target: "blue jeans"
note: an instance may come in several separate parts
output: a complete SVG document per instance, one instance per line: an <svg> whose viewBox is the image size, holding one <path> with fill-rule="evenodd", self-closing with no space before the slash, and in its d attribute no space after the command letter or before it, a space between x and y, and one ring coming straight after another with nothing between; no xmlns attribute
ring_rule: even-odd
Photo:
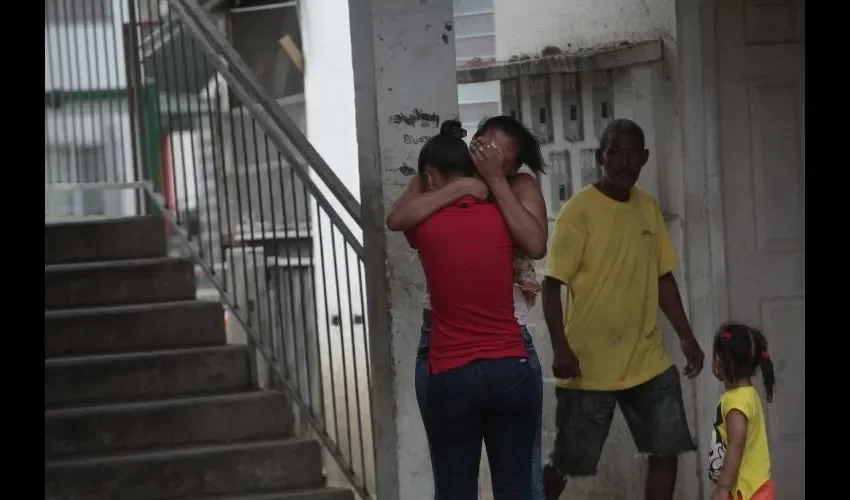
<svg viewBox="0 0 850 500"><path fill-rule="evenodd" d="M531 489L532 493L531 500L545 500L545 492L542 477L541 426L542 410L542 372L538 357L528 330L523 326L521 332L529 354L528 363L534 377L536 385L536 392L540 394L537 405L540 411L536 417L533 425L534 435L532 447L531 466ZM418 347L415 370L415 384L417 399L424 422L429 383L429 374L428 359L430 340L430 329L429 325L422 325L420 343ZM491 467L491 475L495 478L496 471ZM432 450L431 456L433 464L435 458ZM474 477L477 477L477 470Z"/></svg>

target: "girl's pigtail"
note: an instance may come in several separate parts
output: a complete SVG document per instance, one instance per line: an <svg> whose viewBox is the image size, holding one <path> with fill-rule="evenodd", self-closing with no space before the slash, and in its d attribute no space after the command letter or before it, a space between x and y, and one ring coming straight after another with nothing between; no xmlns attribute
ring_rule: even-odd
<svg viewBox="0 0 850 500"><path fill-rule="evenodd" d="M756 350L755 355L758 356L758 364L764 381L766 394L768 402L772 402L775 385L775 375L773 363L769 355L767 341L761 331L757 329L752 329L752 334L755 341Z"/></svg>

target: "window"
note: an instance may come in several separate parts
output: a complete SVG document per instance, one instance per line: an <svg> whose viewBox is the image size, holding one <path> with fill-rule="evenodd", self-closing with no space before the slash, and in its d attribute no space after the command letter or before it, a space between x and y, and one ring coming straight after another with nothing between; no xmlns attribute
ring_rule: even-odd
<svg viewBox="0 0 850 500"><path fill-rule="evenodd" d="M466 14L484 11L493 11L494 7L494 0L454 0L454 14L456 18L460 14Z"/></svg>
<svg viewBox="0 0 850 500"><path fill-rule="evenodd" d="M495 56L495 35L494 4L493 0L454 0L454 18L456 53L456 58L459 65L478 60L493 60Z"/></svg>
<svg viewBox="0 0 850 500"><path fill-rule="evenodd" d="M456 46L456 58L460 61L470 60L475 58L488 59L493 59L495 56L495 35L491 34L485 34L481 35L475 35L457 36L455 40Z"/></svg>
<svg viewBox="0 0 850 500"><path fill-rule="evenodd" d="M482 13L455 15L455 21L454 28L456 36L459 37L470 35L491 34L495 34L494 17L493 12L486 12Z"/></svg>

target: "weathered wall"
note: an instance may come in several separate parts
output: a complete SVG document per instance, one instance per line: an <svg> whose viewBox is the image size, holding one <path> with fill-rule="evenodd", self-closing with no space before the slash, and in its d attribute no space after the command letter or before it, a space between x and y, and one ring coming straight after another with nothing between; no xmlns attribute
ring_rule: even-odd
<svg viewBox="0 0 850 500"><path fill-rule="evenodd" d="M525 53L539 53L545 46L557 46L564 50L585 48L628 40L635 41L675 36L675 16L673 0L613 0L602 2L591 0L576 0L566 3L556 0L531 0L523 2L516 2L509 0L495 0L496 50L497 60L506 60L515 55Z"/></svg>

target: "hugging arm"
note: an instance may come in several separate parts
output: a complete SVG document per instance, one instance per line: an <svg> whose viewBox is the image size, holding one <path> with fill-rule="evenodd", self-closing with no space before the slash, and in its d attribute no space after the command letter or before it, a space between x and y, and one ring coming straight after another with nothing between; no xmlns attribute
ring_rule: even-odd
<svg viewBox="0 0 850 500"><path fill-rule="evenodd" d="M402 231L407 230L417 225L442 208L467 195L472 195L473 188L466 179L459 179L435 190L425 191L420 184L425 181L418 176L413 178L401 197L393 204L386 220L387 228L393 231Z"/></svg>
<svg viewBox="0 0 850 500"><path fill-rule="evenodd" d="M505 219L506 223L517 246L532 259L542 259L546 254L546 247L548 236L548 224L546 208L542 193L534 178L527 174L518 174L511 185L504 178L488 179L488 186Z"/></svg>

